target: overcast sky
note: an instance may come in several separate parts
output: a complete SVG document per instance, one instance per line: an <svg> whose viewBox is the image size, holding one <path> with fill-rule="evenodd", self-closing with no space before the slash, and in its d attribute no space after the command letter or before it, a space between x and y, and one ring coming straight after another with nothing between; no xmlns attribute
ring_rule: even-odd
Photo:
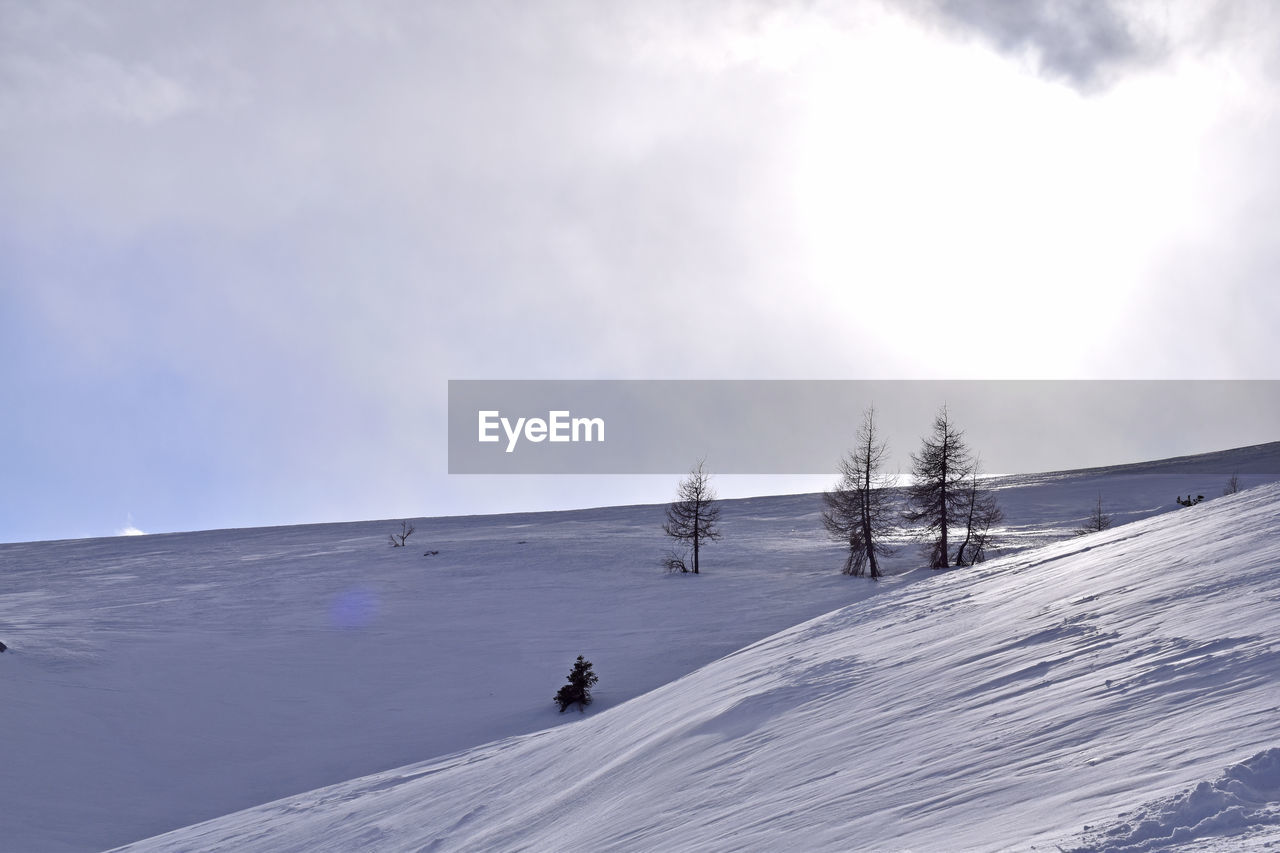
<svg viewBox="0 0 1280 853"><path fill-rule="evenodd" d="M1280 378L1280 158L1280 13L1274 3L907 0L896 2L281 2L0 2L0 541L406 516L666 500L671 479L449 477L445 472L447 379Z"/></svg>

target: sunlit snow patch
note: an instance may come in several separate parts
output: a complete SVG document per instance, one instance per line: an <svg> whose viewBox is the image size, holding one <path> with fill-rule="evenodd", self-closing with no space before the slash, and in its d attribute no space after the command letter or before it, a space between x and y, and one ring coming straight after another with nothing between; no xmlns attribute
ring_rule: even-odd
<svg viewBox="0 0 1280 853"><path fill-rule="evenodd" d="M117 531L117 536L133 536L146 535L146 532L136 527L131 514L129 514L126 526Z"/></svg>

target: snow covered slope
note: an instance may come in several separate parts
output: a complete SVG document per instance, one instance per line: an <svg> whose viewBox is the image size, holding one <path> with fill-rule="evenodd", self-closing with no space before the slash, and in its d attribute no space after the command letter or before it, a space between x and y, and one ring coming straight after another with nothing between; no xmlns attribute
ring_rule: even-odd
<svg viewBox="0 0 1280 853"><path fill-rule="evenodd" d="M1142 804L1154 814L1179 786L1210 779L1277 741L1267 713L1233 729L1232 716L1277 688L1258 638L1274 635L1277 591L1240 568L1275 560L1275 491L1270 487L1180 510L1172 497L1191 491L1214 497L1233 471L1247 486L1280 479L1280 444L1212 460L996 480L1010 523L1005 560L955 574L912 571L920 555L906 547L889 564L895 575L879 585L837 575L843 557L821 534L816 495L726 502L725 540L708 551L702 578L661 575L661 507L628 507L564 513L420 520L407 549L386 547L396 521L0 546L0 680L4 684L0 851L98 850L271 801L279 801L142 845L178 849L410 847L573 846L760 848L781 842L847 849L855 836L888 848L956 849L955 838L982 849L1080 829ZM550 699L579 652L594 662L602 680L587 716L557 714ZM1145 708L1180 709L1201 727L1201 744L1171 763L1141 764L1182 732L1144 715ZM1099 491L1116 517L1148 520L1032 553L1028 547L1062 538L1088 514ZM1222 683L1207 658L1240 676Z"/></svg>
<svg viewBox="0 0 1280 853"><path fill-rule="evenodd" d="M808 497L726 510L726 527L735 541L707 551L702 577L665 576L657 564L665 549L660 506L535 515L419 520L406 548L390 548L387 536L399 521L134 537L0 546L0 639L11 647L1 655L0 851L100 850L294 793L565 722L551 701L577 653L587 655L600 674L599 708L614 706L778 630L870 594L869 588L838 576L839 555L817 532L816 503Z"/></svg>
<svg viewBox="0 0 1280 853"><path fill-rule="evenodd" d="M1085 850L1248 849L1276 839L1280 783L1280 485L1269 486L958 572L912 572L890 579L868 600L790 628L627 703L563 726L293 797L134 845L129 851L213 849L258 850L947 850L1041 849L1053 843Z"/></svg>

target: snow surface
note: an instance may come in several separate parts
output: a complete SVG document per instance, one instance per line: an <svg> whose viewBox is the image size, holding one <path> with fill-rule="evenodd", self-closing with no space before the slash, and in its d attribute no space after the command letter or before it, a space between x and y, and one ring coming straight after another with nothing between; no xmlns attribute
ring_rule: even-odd
<svg viewBox="0 0 1280 853"><path fill-rule="evenodd" d="M1280 597L1280 485L1216 499L1231 472L1247 486L1280 480L1280 444L1162 463L996 480L1009 521L1007 556L970 570L918 571L919 551L902 548L881 584L839 576L840 551L822 538L815 495L727 502L724 541L708 550L705 576L662 575L661 507L628 507L565 513L420 520L407 549L387 547L390 521L0 546L0 630L5 729L0 796L0 850L95 850L175 829L126 850L915 849L1223 850L1276 841ZM557 714L551 698L579 652L596 664L598 701L584 714ZM1062 541L1092 509L1098 493L1124 527ZM1172 498L1190 492L1213 499L1184 510Z"/></svg>
<svg viewBox="0 0 1280 853"><path fill-rule="evenodd" d="M1085 833L1087 843L1075 849L1075 853L1121 853L1169 849L1173 847L1202 850L1238 850L1248 846L1258 850L1280 843L1280 748L1271 748L1227 769L1214 781L1203 781L1192 788L1121 815L1119 819L1102 829L1089 828Z"/></svg>

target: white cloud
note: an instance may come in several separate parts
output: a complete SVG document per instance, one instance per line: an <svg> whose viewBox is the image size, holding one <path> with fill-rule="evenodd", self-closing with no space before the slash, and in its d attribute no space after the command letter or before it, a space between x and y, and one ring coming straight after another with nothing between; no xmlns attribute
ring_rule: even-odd
<svg viewBox="0 0 1280 853"><path fill-rule="evenodd" d="M10 201L0 212L10 317L21 318L23 348L0 369L36 371L29 384L84 392L26 408L24 435L106 432L101 411L126 412L133 456L115 472L82 465L80 477L202 484L201 493L251 518L346 517L402 514L443 476L443 397L447 378L790 378L1190 375L1207 364L1226 375L1275 376L1280 366L1272 345L1274 230L1266 228L1280 197L1272 40L1274 15L1216 28L1213 40L1188 41L1186 21L1151 20L1156 4L1036 4L1004 20L974 3L854 4L794 3L349 3L307 4L0 4L0 180ZM1171 345L1192 334L1202 355L1188 363ZM34 457L52 462L60 451L29 437ZM257 510L216 490L256 494ZM1231 301L1213 302L1229 266ZM1007 60L1032 50L1040 65Z"/></svg>

